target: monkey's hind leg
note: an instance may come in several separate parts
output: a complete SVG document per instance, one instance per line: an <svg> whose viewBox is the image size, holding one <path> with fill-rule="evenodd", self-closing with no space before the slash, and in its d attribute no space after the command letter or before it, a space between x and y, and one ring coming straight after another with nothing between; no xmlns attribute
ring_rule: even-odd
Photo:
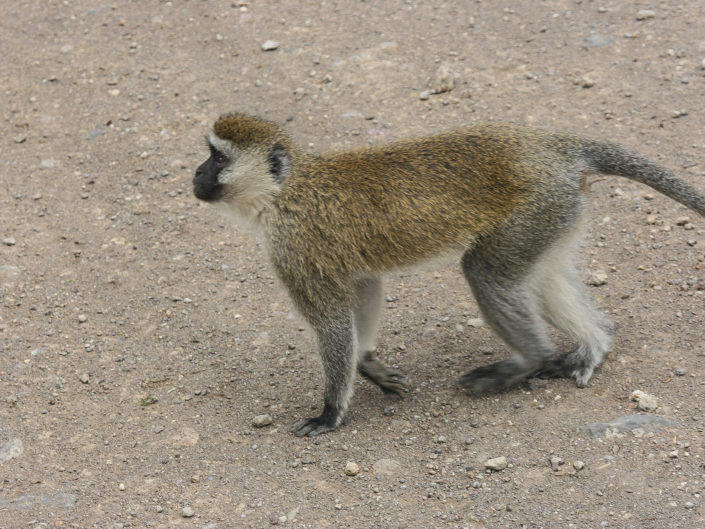
<svg viewBox="0 0 705 529"><path fill-rule="evenodd" d="M544 262L546 267L542 272L542 277L537 281L538 293L543 302L544 315L550 323L576 341L578 345L574 350L551 359L537 374L538 376L575 378L578 387L585 387L591 378L595 368L599 366L605 353L610 350L614 329L614 324L593 307L585 293L577 273L572 264L567 245L565 249L552 252Z"/></svg>
<svg viewBox="0 0 705 529"><path fill-rule="evenodd" d="M506 360L472 370L460 378L460 384L475 393L501 390L517 384L539 370L554 353L554 347L548 336L545 323L540 315L540 306L537 297L528 284L527 273L519 274L515 277L501 274L502 266L479 253L470 251L464 255L462 263L464 273L472 289L485 320L500 337L515 351L514 355Z"/></svg>
<svg viewBox="0 0 705 529"><path fill-rule="evenodd" d="M397 370L386 366L378 359L376 352L376 334L382 298L382 283L379 278L370 276L358 280L356 287L356 296L354 308L354 326L356 334L358 348L360 352L357 367L359 373L377 385L386 393L392 393L402 396L407 389L405 378L403 374Z"/></svg>

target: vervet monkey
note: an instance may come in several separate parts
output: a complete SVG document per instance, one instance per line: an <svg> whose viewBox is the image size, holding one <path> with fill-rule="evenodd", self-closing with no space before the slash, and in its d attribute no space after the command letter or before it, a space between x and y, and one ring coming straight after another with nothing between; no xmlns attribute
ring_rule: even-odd
<svg viewBox="0 0 705 529"><path fill-rule="evenodd" d="M382 295L380 274L451 251L462 254L462 269L486 321L514 352L511 358L472 370L460 378L460 384L475 393L508 388L533 375L571 377L583 388L610 347L614 325L593 307L586 296L572 261L580 236L580 222L585 210L586 174L595 173L617 175L640 181L705 216L705 195L656 164L611 143L571 135L502 124L480 124L428 137L318 156L301 152L278 124L246 115L230 114L217 119L207 142L212 155L197 169L193 181L196 198L220 205L259 231L274 268L297 306L317 335L325 380L323 413L298 424L291 430L298 436L314 436L340 426L352 395L355 372L360 372L386 392L402 394L407 386L401 373L384 365L377 357L375 336ZM567 334L578 344L574 350L557 356L548 334L546 322Z"/></svg>

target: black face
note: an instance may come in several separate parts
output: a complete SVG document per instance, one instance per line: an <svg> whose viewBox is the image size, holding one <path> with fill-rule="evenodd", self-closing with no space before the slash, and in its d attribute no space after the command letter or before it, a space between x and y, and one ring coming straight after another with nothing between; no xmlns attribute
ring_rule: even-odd
<svg viewBox="0 0 705 529"><path fill-rule="evenodd" d="M217 181L220 173L230 162L229 158L224 154L216 149L212 145L208 144L211 154L209 158L197 168L193 179L194 193L197 198L206 201L216 201L220 199L222 195L223 185Z"/></svg>

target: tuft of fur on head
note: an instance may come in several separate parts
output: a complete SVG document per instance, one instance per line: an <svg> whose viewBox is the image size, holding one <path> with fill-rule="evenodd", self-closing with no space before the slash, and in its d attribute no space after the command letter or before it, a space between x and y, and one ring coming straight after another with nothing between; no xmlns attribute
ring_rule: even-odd
<svg viewBox="0 0 705 529"><path fill-rule="evenodd" d="M271 170L271 160L272 152L285 153L285 158L282 166L286 171L290 171L292 151L290 139L278 125L240 114L229 114L218 119L209 138L211 145L230 158L230 164L220 172L218 179L223 186L223 194L221 200L216 204L239 223L251 228L258 228L272 205L281 188L281 182L277 182Z"/></svg>

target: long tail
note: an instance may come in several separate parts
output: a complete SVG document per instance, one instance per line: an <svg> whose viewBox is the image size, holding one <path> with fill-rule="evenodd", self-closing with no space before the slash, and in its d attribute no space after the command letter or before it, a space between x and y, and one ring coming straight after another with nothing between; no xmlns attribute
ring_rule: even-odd
<svg viewBox="0 0 705 529"><path fill-rule="evenodd" d="M580 144L582 156L590 164L592 169L596 172L621 176L647 185L667 196L679 202L702 215L705 216L705 194L686 182L676 177L673 173L657 164L614 144L593 140L582 140Z"/></svg>

